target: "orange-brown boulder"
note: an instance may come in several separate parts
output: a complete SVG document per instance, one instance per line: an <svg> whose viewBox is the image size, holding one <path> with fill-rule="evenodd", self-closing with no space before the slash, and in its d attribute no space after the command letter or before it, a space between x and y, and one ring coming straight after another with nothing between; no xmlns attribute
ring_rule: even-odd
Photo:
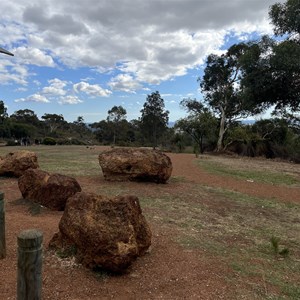
<svg viewBox="0 0 300 300"><path fill-rule="evenodd" d="M80 192L69 198L59 225L59 232L55 234L49 244L50 249L60 250L60 252L74 252L77 260L85 266L92 269L99 268L114 272L121 272L127 269L137 257L144 254L151 244L151 230L143 215L140 207L138 198L134 196L122 196L110 198L90 193Z"/></svg>
<svg viewBox="0 0 300 300"><path fill-rule="evenodd" d="M81 188L78 182L74 178L67 176L59 174L51 174L45 171L38 169L28 169L18 180L18 185L22 195L24 199L30 200L48 208L59 211L64 210L66 203L67 199L72 196L76 193L81 191Z"/></svg>
<svg viewBox="0 0 300 300"><path fill-rule="evenodd" d="M137 148L116 148L100 153L98 158L105 179L111 181L149 181L159 183L166 183L172 172L172 163L170 158L162 152L157 150Z"/></svg>
<svg viewBox="0 0 300 300"><path fill-rule="evenodd" d="M27 169L34 169L39 168L37 156L34 152L29 151L25 150L21 150L21 151L12 152L3 157L0 157L0 176L20 177Z"/></svg>

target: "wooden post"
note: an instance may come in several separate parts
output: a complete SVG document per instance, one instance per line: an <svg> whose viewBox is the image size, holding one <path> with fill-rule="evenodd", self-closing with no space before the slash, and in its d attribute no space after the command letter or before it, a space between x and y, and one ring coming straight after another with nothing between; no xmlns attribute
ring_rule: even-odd
<svg viewBox="0 0 300 300"><path fill-rule="evenodd" d="M2 192L0 192L0 259L2 259L6 257L6 248L5 231L5 217L4 198L4 193Z"/></svg>
<svg viewBox="0 0 300 300"><path fill-rule="evenodd" d="M43 234L39 231L34 229L22 231L17 237L18 243L18 265L17 288L17 300L41 300L42 282L42 248Z"/></svg>

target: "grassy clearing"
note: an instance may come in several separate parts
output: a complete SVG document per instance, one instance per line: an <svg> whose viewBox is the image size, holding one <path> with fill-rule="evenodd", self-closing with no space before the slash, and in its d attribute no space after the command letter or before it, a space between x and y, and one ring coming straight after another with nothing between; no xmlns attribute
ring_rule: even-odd
<svg viewBox="0 0 300 300"><path fill-rule="evenodd" d="M164 226L175 229L177 233L174 240L187 249L194 251L199 250L227 263L232 270L232 274L223 274L228 281L237 287L238 299L300 299L300 288L298 284L300 277L300 205L283 203L267 199L257 198L226 190L211 188L198 185L193 185L174 196L161 190L157 192L160 196L141 198L142 205L146 210L147 217L153 222L157 222ZM290 249L287 257L275 254L271 241L271 237L277 237L279 241L279 249Z"/></svg>
<svg viewBox="0 0 300 300"><path fill-rule="evenodd" d="M276 171L265 171L267 170L262 171L247 169L247 164L243 169L237 168L233 165L233 166L224 165L220 164L220 161L216 161L206 160L198 160L197 162L205 171L219 175L224 176L228 176L244 180L253 180L253 181L279 185L300 185L300 180L291 175Z"/></svg>
<svg viewBox="0 0 300 300"><path fill-rule="evenodd" d="M90 186L85 188L107 196L114 196L122 194L132 194L139 197L143 211L149 223L163 228L172 233L170 237L183 248L192 251L201 251L201 255L220 261L228 265L231 271L222 275L232 286L236 293L236 299L300 299L300 205L281 202L277 200L252 197L247 195L223 189L214 188L190 183L180 176L171 178L169 184L163 185L140 183L138 189L136 184L126 183L108 183L102 182L98 187L97 179L101 173L98 160L99 151L94 151L82 146L62 146L48 147L40 146L28 148L37 153L41 168L51 172L57 172L72 176L89 176L91 180ZM199 163L211 168L211 171L223 175L275 184L279 182L287 185L294 184L295 179L283 174L268 172L263 172L263 176L257 172L238 170L233 165L229 170L223 165L200 160ZM274 246L271 242L272 237L278 240L278 252L274 251ZM289 250L288 256L279 255L279 251L285 248ZM0 150L0 155L12 151L3 146Z"/></svg>
<svg viewBox="0 0 300 300"><path fill-rule="evenodd" d="M85 146L41 146L19 147L0 147L0 156L5 155L10 152L13 152L19 150L27 150L35 152L37 155L40 168L46 171L56 173L54 172L59 172L61 174L71 176L92 176L102 174L101 169L98 162L98 155L100 151L91 150Z"/></svg>

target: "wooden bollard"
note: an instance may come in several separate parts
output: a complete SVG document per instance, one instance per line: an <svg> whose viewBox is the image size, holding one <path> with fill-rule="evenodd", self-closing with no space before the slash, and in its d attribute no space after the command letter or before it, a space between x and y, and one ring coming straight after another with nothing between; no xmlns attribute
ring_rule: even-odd
<svg viewBox="0 0 300 300"><path fill-rule="evenodd" d="M21 231L17 238L18 240L18 265L17 288L17 300L40 300L42 292L42 247L43 235L40 231L33 229Z"/></svg>
<svg viewBox="0 0 300 300"><path fill-rule="evenodd" d="M6 248L5 231L5 216L4 197L4 193L2 192L0 192L0 259L2 259L6 257Z"/></svg>

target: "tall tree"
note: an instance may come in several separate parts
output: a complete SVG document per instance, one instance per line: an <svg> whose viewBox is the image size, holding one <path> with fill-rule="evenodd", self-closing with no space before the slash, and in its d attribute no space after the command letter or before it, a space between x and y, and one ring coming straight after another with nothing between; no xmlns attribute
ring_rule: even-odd
<svg viewBox="0 0 300 300"><path fill-rule="evenodd" d="M195 99L183 99L180 104L184 109L188 111L189 115L188 116L177 121L174 128L178 128L190 135L195 143L199 149L200 153L203 153L205 149L204 142L205 138L208 141L212 141L215 135L217 127L217 120L208 108L206 107L200 102Z"/></svg>
<svg viewBox="0 0 300 300"><path fill-rule="evenodd" d="M10 116L14 121L22 123L29 124L36 126L38 125L40 121L39 120L36 114L32 110L28 109L23 109L25 110L20 110L16 111Z"/></svg>
<svg viewBox="0 0 300 300"><path fill-rule="evenodd" d="M84 120L83 116L78 116L76 121L73 122L73 126L69 126L75 130L76 130L80 137L81 138L85 137L86 138L90 136L91 136L91 131L86 124Z"/></svg>
<svg viewBox="0 0 300 300"><path fill-rule="evenodd" d="M65 121L63 115L59 114L61 115L45 113L41 118L43 119L49 128L50 129L50 133L52 133L61 125L65 123Z"/></svg>
<svg viewBox="0 0 300 300"><path fill-rule="evenodd" d="M1 99L0 101L0 124L3 124L5 117L6 119L8 115L7 114L7 110L3 101Z"/></svg>
<svg viewBox="0 0 300 300"><path fill-rule="evenodd" d="M121 121L126 119L126 113L127 115L126 109L121 106L113 106L108 112L108 114L107 121L113 123L114 130L113 141L114 146L116 142L116 133L119 127Z"/></svg>
<svg viewBox="0 0 300 300"><path fill-rule="evenodd" d="M244 62L244 77L242 83L245 93L245 98L267 106L273 105L276 111L282 111L289 110L295 112L299 111L300 107L300 21L299 17L300 5L300 0L289 0L285 3L277 3L271 6L269 15L274 26L275 35L286 35L284 40L280 42L276 42L267 37L263 37L261 41L253 44L248 53L247 58Z"/></svg>
<svg viewBox="0 0 300 300"><path fill-rule="evenodd" d="M249 101L245 101L241 94L241 88L240 83L242 76L242 70L241 59L247 51L249 46L246 44L242 43L231 46L226 53L219 56L214 54L209 55L206 61L206 65L203 78L198 78L202 92L204 95L204 100L213 110L219 117L219 133L216 151L222 151L224 147L224 136L232 121L248 116L255 111L253 102Z"/></svg>
<svg viewBox="0 0 300 300"><path fill-rule="evenodd" d="M167 129L169 118L169 111L165 110L165 106L164 101L161 97L159 92L157 91L148 95L141 111L142 114L140 122L141 126L141 130L145 137L148 138L154 148L156 148L158 143L158 139L162 136Z"/></svg>

